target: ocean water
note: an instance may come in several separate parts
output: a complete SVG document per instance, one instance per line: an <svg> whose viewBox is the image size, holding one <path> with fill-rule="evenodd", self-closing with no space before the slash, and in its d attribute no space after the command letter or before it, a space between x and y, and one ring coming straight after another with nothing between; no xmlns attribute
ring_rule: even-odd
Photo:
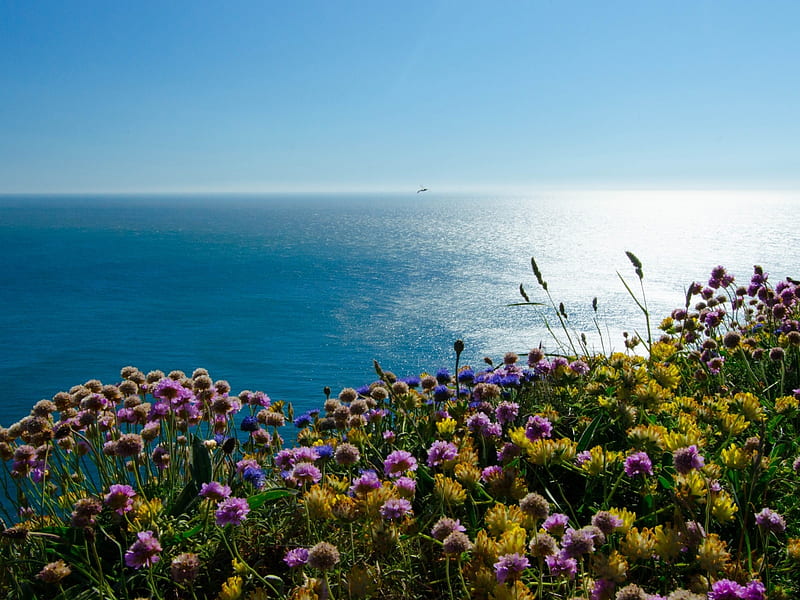
<svg viewBox="0 0 800 600"><path fill-rule="evenodd" d="M616 273L640 290L625 250L633 251L644 264L646 298L655 324L683 301L685 287L693 280L706 281L711 268L721 263L746 283L755 264L763 265L773 283L786 276L800 276L800 192L691 192L582 191L507 196L422 194L380 195L0 197L0 424L7 426L25 415L36 401L94 377L106 383L118 382L120 368L133 364L144 371L207 368L214 379L228 379L234 391L257 390L293 403L297 412L321 406L324 387L358 386L375 380L372 360L402 376L454 366L453 341L465 341L461 364L482 365L484 355L499 360L506 351L524 352L539 344L556 349L541 319L547 310L508 306L521 300L518 289L521 282L533 301L547 301L530 268L534 256L556 303L563 302L571 325L600 349L592 320L591 300L597 296L601 331L617 350L622 348L622 330L644 332L644 320Z"/></svg>

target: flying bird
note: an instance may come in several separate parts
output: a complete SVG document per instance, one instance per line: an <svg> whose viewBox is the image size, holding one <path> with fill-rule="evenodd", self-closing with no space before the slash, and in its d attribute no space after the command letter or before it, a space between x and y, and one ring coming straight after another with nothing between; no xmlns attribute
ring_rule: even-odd
<svg viewBox="0 0 800 600"><path fill-rule="evenodd" d="M424 192L428 191L428 188L421 186L420 189L417 190L417 193Z"/></svg>

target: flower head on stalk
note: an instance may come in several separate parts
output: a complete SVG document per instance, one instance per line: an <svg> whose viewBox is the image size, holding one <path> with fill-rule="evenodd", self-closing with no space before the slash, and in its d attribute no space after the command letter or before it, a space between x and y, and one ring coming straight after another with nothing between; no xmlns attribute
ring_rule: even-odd
<svg viewBox="0 0 800 600"><path fill-rule="evenodd" d="M150 567L160 560L159 553L163 550L160 544L153 532L148 530L137 533L137 539L126 552L124 558L125 564L130 567L137 569L144 567Z"/></svg>

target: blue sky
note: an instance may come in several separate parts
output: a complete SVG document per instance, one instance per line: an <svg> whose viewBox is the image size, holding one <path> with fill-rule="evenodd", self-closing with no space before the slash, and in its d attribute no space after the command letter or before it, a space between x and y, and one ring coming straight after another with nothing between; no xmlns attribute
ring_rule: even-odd
<svg viewBox="0 0 800 600"><path fill-rule="evenodd" d="M0 193L51 192L413 190L422 183L432 189L573 188L800 188L800 2L704 1L423 1L192 2L21 1L0 0Z"/></svg>

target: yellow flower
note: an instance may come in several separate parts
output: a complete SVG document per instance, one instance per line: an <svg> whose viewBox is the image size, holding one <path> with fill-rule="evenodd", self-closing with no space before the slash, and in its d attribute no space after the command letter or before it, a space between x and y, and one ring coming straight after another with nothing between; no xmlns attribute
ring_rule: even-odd
<svg viewBox="0 0 800 600"><path fill-rule="evenodd" d="M436 428L440 435L446 438L450 438L454 434L457 424L456 420L451 417L436 422Z"/></svg>
<svg viewBox="0 0 800 600"><path fill-rule="evenodd" d="M626 508L611 507L608 512L622 520L623 524L616 528L614 531L623 534L627 533L631 528L636 518L636 513L633 512Z"/></svg>
<svg viewBox="0 0 800 600"><path fill-rule="evenodd" d="M751 463L751 459L747 452L732 442L727 448L721 451L721 461L727 468L737 470L742 470L748 467Z"/></svg>
<svg viewBox="0 0 800 600"><path fill-rule="evenodd" d="M643 528L641 533L637 527L632 527L620 542L620 551L631 560L650 559L654 553L656 545L656 540L652 529L648 528Z"/></svg>
<svg viewBox="0 0 800 600"><path fill-rule="evenodd" d="M652 368L651 375L664 389L673 390L678 387L681 381L681 373L677 366L673 364L659 364Z"/></svg>
<svg viewBox="0 0 800 600"><path fill-rule="evenodd" d="M508 434L511 441L513 443L524 451L530 450L532 443L526 436L524 427L517 427L509 430Z"/></svg>
<svg viewBox="0 0 800 600"><path fill-rule="evenodd" d="M712 501L712 514L717 521L721 523L727 522L733 519L735 514L738 510L731 497L725 490L722 490L716 494Z"/></svg>
<svg viewBox="0 0 800 600"><path fill-rule="evenodd" d="M749 421L754 421L759 422L765 420L766 416L763 408L758 398L750 392L740 392L735 395L733 400L735 405L740 409L745 418Z"/></svg>
<svg viewBox="0 0 800 600"><path fill-rule="evenodd" d="M705 503L708 492L705 479L702 475L695 470L693 470L686 474L675 474L675 492L676 496L684 501L701 504Z"/></svg>
<svg viewBox="0 0 800 600"><path fill-rule="evenodd" d="M228 578L227 581L222 584L222 588L217 600L237 600L241 597L243 581L242 577L237 575Z"/></svg>
<svg viewBox="0 0 800 600"><path fill-rule="evenodd" d="M354 565L350 571L347 578L350 597L355 599L368 598L374 594L377 588L377 581L371 570L364 566L358 565Z"/></svg>
<svg viewBox="0 0 800 600"><path fill-rule="evenodd" d="M498 537L504 532L514 527L521 527L525 519L525 515L517 504L509 506L501 503L497 503L486 511L484 519L487 529L492 536Z"/></svg>
<svg viewBox="0 0 800 600"><path fill-rule="evenodd" d="M698 549L698 553L697 557L702 568L712 574L718 573L724 569L730 559L730 555L727 551L726 541L720 539L718 534L711 533L703 540Z"/></svg>
<svg viewBox="0 0 800 600"><path fill-rule="evenodd" d="M387 500L397 497L393 488L390 484L385 484L380 488L374 489L369 491L357 500L357 504L363 511L367 515L372 518L378 518L380 509Z"/></svg>
<svg viewBox="0 0 800 600"><path fill-rule="evenodd" d="M454 474L457 480L463 485L470 489L474 489L480 480L481 470L476 466L471 464L459 463L455 466Z"/></svg>
<svg viewBox="0 0 800 600"><path fill-rule="evenodd" d="M636 449L663 449L664 442L663 438L667 430L664 426L649 424L647 425L639 425L627 431L628 438Z"/></svg>
<svg viewBox="0 0 800 600"><path fill-rule="evenodd" d="M247 600L269 600L269 594L264 588L258 587L247 596Z"/></svg>
<svg viewBox="0 0 800 600"><path fill-rule="evenodd" d="M654 534L656 542L655 547L656 554L663 560L670 561L676 558L679 554L683 545L682 541L679 538L679 532L671 524L659 525L654 529Z"/></svg>
<svg viewBox="0 0 800 600"><path fill-rule="evenodd" d="M594 476L603 473L612 465L620 459L620 452L610 451L606 451L603 447L598 445L589 450L590 458L580 464L581 468L589 474Z"/></svg>
<svg viewBox="0 0 800 600"><path fill-rule="evenodd" d="M798 400L793 396L783 396L775 399L775 409L777 413L782 414L798 409Z"/></svg>
<svg viewBox="0 0 800 600"><path fill-rule="evenodd" d="M638 403L645 407L656 407L672 398L672 394L670 390L662 386L657 381L651 380L645 385L639 385L634 388L634 393Z"/></svg>
<svg viewBox="0 0 800 600"><path fill-rule="evenodd" d="M155 525L156 520L163 510L163 504L160 498L155 497L147 501L140 499L134 500L134 506L135 516L133 520L134 528L138 530L142 530L147 527Z"/></svg>
<svg viewBox="0 0 800 600"><path fill-rule="evenodd" d="M678 429L671 431L667 431L663 436L663 441L665 449L674 452L675 450L693 445L700 446L704 446L704 440L702 432L688 415L685 415L689 421L679 418Z"/></svg>
<svg viewBox="0 0 800 600"><path fill-rule="evenodd" d="M466 499L466 492L463 486L456 481L440 473L435 475L434 487L433 492L435 496L449 506L457 506L463 504Z"/></svg>
<svg viewBox="0 0 800 600"><path fill-rule="evenodd" d="M538 465L550 465L555 453L555 443L553 440L544 438L530 442L527 451L527 456L531 463Z"/></svg>
<svg viewBox="0 0 800 600"><path fill-rule="evenodd" d="M796 562L800 562L800 538L790 538L787 543L787 553L790 559Z"/></svg>
<svg viewBox="0 0 800 600"><path fill-rule="evenodd" d="M661 341L652 344L650 351L651 358L657 361L662 362L667 360L673 356L677 351L677 349L675 345L669 342Z"/></svg>
<svg viewBox="0 0 800 600"><path fill-rule="evenodd" d="M233 571L239 575L243 575L248 573L248 569L247 565L243 562L235 558L233 558L231 562Z"/></svg>
<svg viewBox="0 0 800 600"><path fill-rule="evenodd" d="M628 567L628 563L624 556L615 549L608 557L599 553L592 555L592 571L598 576L619 583L626 581Z"/></svg>
<svg viewBox="0 0 800 600"><path fill-rule="evenodd" d="M733 435L738 435L747 429L750 424L743 415L736 415L728 413L721 416L720 423L721 427L726 434Z"/></svg>
<svg viewBox="0 0 800 600"><path fill-rule="evenodd" d="M309 517L313 519L328 519L333 517L332 509L336 494L330 487L314 484L307 491L301 501L306 508Z"/></svg>
<svg viewBox="0 0 800 600"><path fill-rule="evenodd" d="M492 593L493 600L535 600L536 596L522 581L515 580L510 585L504 584L496 584Z"/></svg>
<svg viewBox="0 0 800 600"><path fill-rule="evenodd" d="M347 438L349 442L357 446L361 447L367 442L369 438L369 434L366 433L363 428L351 428L347 434Z"/></svg>
<svg viewBox="0 0 800 600"><path fill-rule="evenodd" d="M480 529L476 535L472 550L473 557L479 565L481 563L488 565L492 565L496 562L499 555L497 542L491 538L485 529Z"/></svg>
<svg viewBox="0 0 800 600"><path fill-rule="evenodd" d="M527 533L525 529L516 524L511 524L501 535L498 544L498 555L501 555L517 553L523 555L526 553L526 549Z"/></svg>

